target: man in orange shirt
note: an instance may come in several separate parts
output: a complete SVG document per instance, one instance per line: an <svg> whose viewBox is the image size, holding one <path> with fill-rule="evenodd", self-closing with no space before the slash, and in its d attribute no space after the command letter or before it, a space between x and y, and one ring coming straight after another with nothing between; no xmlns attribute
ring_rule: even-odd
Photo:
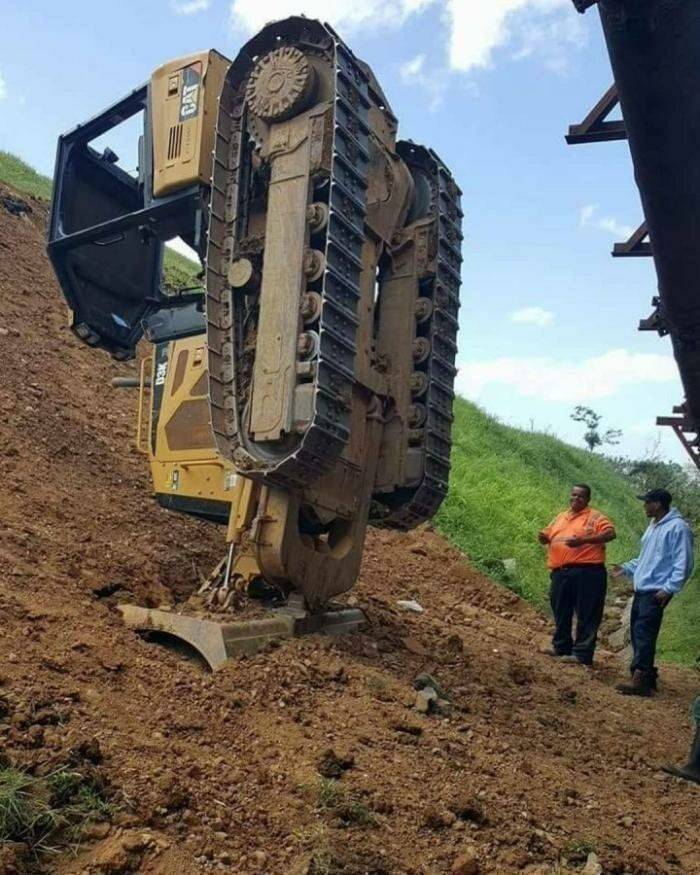
<svg viewBox="0 0 700 875"><path fill-rule="evenodd" d="M552 655L565 662L592 665L598 630L603 616L607 584L607 574L605 566L605 545L616 537L614 526L604 515L590 507L591 489L585 484L577 484L572 487L570 498L570 510L559 514L548 526L538 533L540 543L548 546L548 566L551 572L550 600L555 622ZM571 633L574 614L577 620L575 641Z"/></svg>

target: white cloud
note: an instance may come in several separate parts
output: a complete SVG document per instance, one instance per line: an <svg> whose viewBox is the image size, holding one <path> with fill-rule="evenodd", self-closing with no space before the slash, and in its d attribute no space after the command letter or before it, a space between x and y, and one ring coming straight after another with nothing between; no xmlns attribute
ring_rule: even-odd
<svg viewBox="0 0 700 875"><path fill-rule="evenodd" d="M412 59L404 63L400 67L400 75L403 81L411 83L416 77L423 75L426 56L423 54L419 54Z"/></svg>
<svg viewBox="0 0 700 875"><path fill-rule="evenodd" d="M581 208L579 214L579 227L586 227L591 221L598 208L597 205L589 204Z"/></svg>
<svg viewBox="0 0 700 875"><path fill-rule="evenodd" d="M635 229L633 227L620 222L616 218L607 216L598 216L598 205L590 204L581 208L579 212L579 227L584 228L593 228L607 232L614 238L619 241L627 240L633 234Z"/></svg>
<svg viewBox="0 0 700 875"><path fill-rule="evenodd" d="M572 46L581 45L585 38L581 18L568 14L569 8L563 14L554 16L550 15L532 21L526 20L523 24L518 40L519 44L513 56L516 61L534 56L540 57L547 68L559 74L565 73L570 67Z"/></svg>
<svg viewBox="0 0 700 875"><path fill-rule="evenodd" d="M410 18L430 8L437 13L431 24L437 32L428 34L429 43L446 38L446 64L430 62L444 76L448 70L466 72L490 66L496 49L508 46L514 49L513 58L540 56L553 69L562 67L565 57L564 48L583 41L585 34L583 26L571 8L570 0L384 0L380 2L372 0L271 0L232 0L231 19L234 27L246 33L253 33L270 21L299 14L329 22L345 34L362 28L399 27ZM426 64L422 62L412 75L428 76L431 83L434 77L426 72Z"/></svg>
<svg viewBox="0 0 700 875"><path fill-rule="evenodd" d="M404 84L418 86L424 89L429 95L428 110L435 111L442 103L449 73L445 68L436 68L427 73L426 68L426 54L420 54L400 65L399 70L400 78Z"/></svg>
<svg viewBox="0 0 700 875"><path fill-rule="evenodd" d="M535 397L545 401L558 402L581 403L615 395L629 385L672 382L678 379L673 357L657 354L632 353L624 349L613 349L599 356L579 361L564 361L546 357L504 357L487 361L465 363L460 368L457 378L457 391L469 398L477 400L488 386L498 385L511 387L520 397Z"/></svg>
<svg viewBox="0 0 700 875"><path fill-rule="evenodd" d="M308 17L330 22L334 27L341 28L348 32L366 26L389 25L400 25L412 15L433 4L436 0L385 0L379 4L374 0L356 0L352 2L344 0L257 0L234 0L231 11L233 24L247 33L253 33L263 27L266 23L293 15L303 14Z"/></svg>
<svg viewBox="0 0 700 875"><path fill-rule="evenodd" d="M7 94L5 80L0 72L0 100L4 99Z"/></svg>
<svg viewBox="0 0 700 875"><path fill-rule="evenodd" d="M210 0L172 0L171 5L175 13L181 15L191 15L206 10L210 4Z"/></svg>
<svg viewBox="0 0 700 875"><path fill-rule="evenodd" d="M549 326L552 322L554 317L553 313L538 306L532 306L513 311L510 315L510 321L514 323L523 324L530 324L542 327Z"/></svg>
<svg viewBox="0 0 700 875"><path fill-rule="evenodd" d="M443 15L449 26L449 60L452 69L467 72L473 69L487 67L492 64L495 50L506 45L514 45L516 49L515 57L525 58L542 52L549 58L559 56L561 43L582 42L585 36L581 23L573 16L569 0L487 0L447 0Z"/></svg>

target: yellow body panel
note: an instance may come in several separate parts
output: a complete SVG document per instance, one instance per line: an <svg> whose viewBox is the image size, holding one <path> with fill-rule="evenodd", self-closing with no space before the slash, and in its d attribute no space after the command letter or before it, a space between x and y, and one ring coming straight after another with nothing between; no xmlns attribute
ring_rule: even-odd
<svg viewBox="0 0 700 875"><path fill-rule="evenodd" d="M208 184L211 176L211 157L213 148L218 98L224 77L230 63L222 54L213 50L170 61L156 70L151 77L151 109L153 121L153 152L154 166L153 193L155 197L164 196L180 188L199 183Z"/></svg>
<svg viewBox="0 0 700 875"><path fill-rule="evenodd" d="M260 576L259 564L250 544L242 542L244 532L249 527L257 507L260 490L258 485L238 474L232 464L221 457L215 447L209 417L205 345L205 334L169 342L166 368L156 368L157 348L150 359L143 360L136 444L149 458L154 489L158 497L183 501L180 508L185 512L190 501L195 515L197 506L207 502L216 502L228 506L222 510L228 521L227 542L238 545L231 569L231 574L247 581ZM162 381L162 391L155 428L149 438L144 437L146 419L151 425L154 420L154 383L151 374ZM150 384L150 398L146 397Z"/></svg>

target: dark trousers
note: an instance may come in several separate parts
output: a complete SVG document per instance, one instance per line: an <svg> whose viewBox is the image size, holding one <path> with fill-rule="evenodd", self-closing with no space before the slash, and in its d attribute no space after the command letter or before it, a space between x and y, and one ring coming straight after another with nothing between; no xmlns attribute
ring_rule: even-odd
<svg viewBox="0 0 700 875"><path fill-rule="evenodd" d="M555 627L553 638L553 649L557 654L566 655L573 654L583 663L592 664L597 638L598 629L602 620L607 588L607 573L604 565L585 564L568 566L552 571L551 578L550 601L554 617ZM576 635L574 640L572 634L573 616L576 615Z"/></svg>
<svg viewBox="0 0 700 875"><path fill-rule="evenodd" d="M656 670L654 665L657 641L664 613L664 607L656 600L654 590L653 591L635 592L631 612L631 640L633 651L633 657L630 668L632 672L639 670L651 678L656 678Z"/></svg>

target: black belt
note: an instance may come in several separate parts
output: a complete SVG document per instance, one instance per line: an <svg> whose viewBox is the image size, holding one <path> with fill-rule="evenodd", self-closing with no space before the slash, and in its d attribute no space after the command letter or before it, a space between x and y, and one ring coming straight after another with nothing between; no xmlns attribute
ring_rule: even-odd
<svg viewBox="0 0 700 875"><path fill-rule="evenodd" d="M552 571L564 571L572 569L589 568L605 568L605 563L575 563L565 565L552 569Z"/></svg>

